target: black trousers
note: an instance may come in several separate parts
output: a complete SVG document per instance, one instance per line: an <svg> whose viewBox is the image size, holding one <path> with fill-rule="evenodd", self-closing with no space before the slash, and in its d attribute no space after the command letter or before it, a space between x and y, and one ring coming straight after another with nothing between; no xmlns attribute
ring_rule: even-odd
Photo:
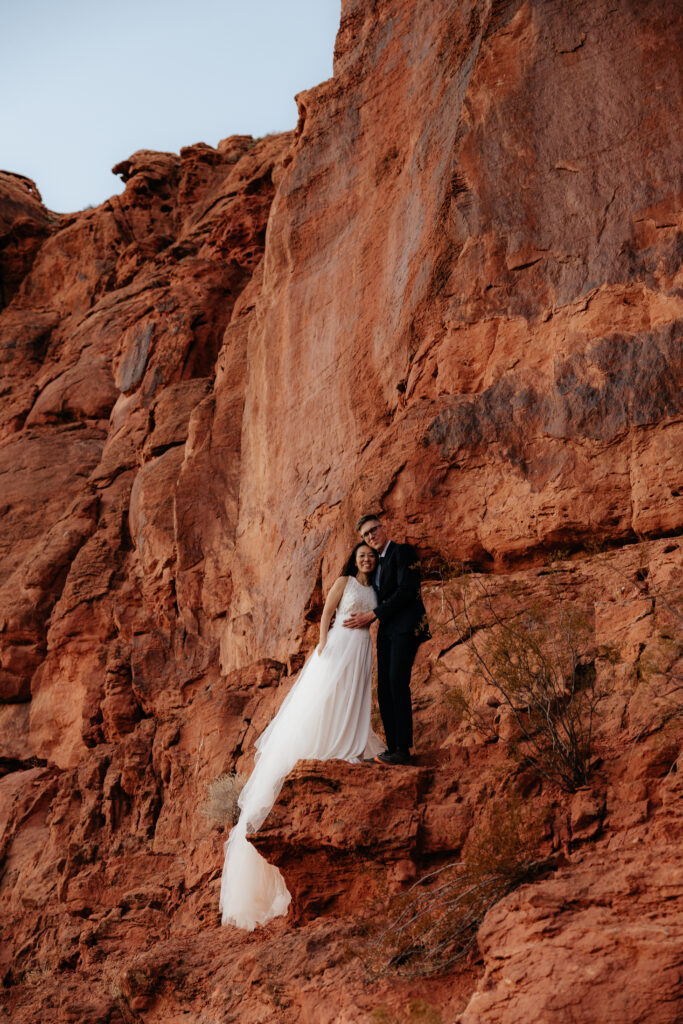
<svg viewBox="0 0 683 1024"><path fill-rule="evenodd" d="M407 750L412 746L413 738L410 681L412 668L419 642L412 634L389 635L380 630L377 640L378 702L388 748L391 751L398 749Z"/></svg>

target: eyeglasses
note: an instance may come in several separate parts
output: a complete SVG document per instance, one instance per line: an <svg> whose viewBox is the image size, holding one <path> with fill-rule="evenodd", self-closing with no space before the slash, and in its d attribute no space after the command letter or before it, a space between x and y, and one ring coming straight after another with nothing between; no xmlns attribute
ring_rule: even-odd
<svg viewBox="0 0 683 1024"><path fill-rule="evenodd" d="M374 535L377 531L381 529L381 525L377 524L369 529L362 533L361 532L361 536L363 540L367 540L370 536Z"/></svg>

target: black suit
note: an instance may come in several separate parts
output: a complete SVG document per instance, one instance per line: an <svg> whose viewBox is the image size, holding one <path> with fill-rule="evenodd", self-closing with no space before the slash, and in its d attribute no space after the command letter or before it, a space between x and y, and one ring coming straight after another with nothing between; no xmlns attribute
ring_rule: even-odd
<svg viewBox="0 0 683 1024"><path fill-rule="evenodd" d="M417 553L411 545L390 542L373 578L378 600L375 614L379 621L377 642L378 680L378 700L388 748L391 752L398 749L406 751L412 746L412 711L410 689L411 670L419 644L430 636L426 615L420 592L420 573Z"/></svg>

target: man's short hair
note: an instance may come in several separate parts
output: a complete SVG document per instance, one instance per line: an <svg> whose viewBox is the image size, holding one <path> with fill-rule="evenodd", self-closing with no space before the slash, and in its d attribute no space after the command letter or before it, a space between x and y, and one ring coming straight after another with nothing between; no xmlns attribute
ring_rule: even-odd
<svg viewBox="0 0 683 1024"><path fill-rule="evenodd" d="M381 516L377 514L365 514L359 518L356 524L356 529L359 533L365 524L371 521L381 522Z"/></svg>

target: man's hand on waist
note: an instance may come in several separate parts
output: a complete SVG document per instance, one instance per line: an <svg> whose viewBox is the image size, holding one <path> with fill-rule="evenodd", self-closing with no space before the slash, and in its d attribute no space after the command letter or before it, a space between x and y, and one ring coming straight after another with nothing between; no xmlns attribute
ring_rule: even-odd
<svg viewBox="0 0 683 1024"><path fill-rule="evenodd" d="M348 628L363 628L371 624L376 618L374 611L369 611L369 612L353 614L343 621L343 625Z"/></svg>

